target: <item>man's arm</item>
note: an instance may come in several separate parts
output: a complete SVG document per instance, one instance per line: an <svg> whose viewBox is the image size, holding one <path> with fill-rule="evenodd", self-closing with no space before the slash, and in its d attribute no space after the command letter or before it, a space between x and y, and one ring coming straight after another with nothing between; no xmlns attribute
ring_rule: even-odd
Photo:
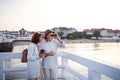
<svg viewBox="0 0 120 80"><path fill-rule="evenodd" d="M56 54L52 51L48 52L50 53L45 53L45 57L50 56L54 56Z"/></svg>

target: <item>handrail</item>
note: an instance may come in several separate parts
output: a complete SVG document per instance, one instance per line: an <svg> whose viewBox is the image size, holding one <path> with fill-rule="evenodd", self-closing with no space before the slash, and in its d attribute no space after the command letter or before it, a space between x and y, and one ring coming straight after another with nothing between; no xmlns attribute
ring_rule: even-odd
<svg viewBox="0 0 120 80"><path fill-rule="evenodd" d="M62 61L61 68L62 66L62 77L66 79L66 80L70 80L71 79L67 78L66 73L67 75L67 71L72 73L72 74L80 79L89 80L101 80L101 74L103 74L113 79L114 80L120 80L120 68L118 67L117 67L103 63L92 60L86 58L71 54L72 53L62 52L58 52L58 57L61 57ZM4 80L5 78L5 71L9 71L10 70L6 70L4 67L4 60L9 59L20 59L22 55L21 53L6 52L4 53L5 52L0 52L0 80ZM88 68L88 77L85 77L80 74L69 67L68 62L69 59Z"/></svg>
<svg viewBox="0 0 120 80"><path fill-rule="evenodd" d="M60 53L61 56L63 56L68 59L73 60L73 61L78 63L88 68L88 80L101 80L101 74L103 74L113 79L114 80L120 80L120 67L116 67L112 65L106 64L108 63L103 63L92 60L82 57L69 53L65 52Z"/></svg>

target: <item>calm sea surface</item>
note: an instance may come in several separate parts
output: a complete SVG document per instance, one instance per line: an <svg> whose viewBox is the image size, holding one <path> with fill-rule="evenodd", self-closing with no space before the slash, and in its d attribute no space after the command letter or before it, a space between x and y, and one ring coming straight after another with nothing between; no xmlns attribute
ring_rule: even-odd
<svg viewBox="0 0 120 80"><path fill-rule="evenodd" d="M107 63L110 63L114 65L119 65L120 67L120 43L84 43L82 44L66 44L66 49L61 49L64 51L70 52L76 55L85 57L98 60L99 61L103 61Z"/></svg>
<svg viewBox="0 0 120 80"><path fill-rule="evenodd" d="M97 60L102 62L103 60L103 62L111 64L116 66L120 66L120 43L79 43L77 44L66 44L66 48L62 49L57 49L60 51L62 51L69 52L76 55L84 57L91 59ZM71 61L69 61L69 65L70 65L72 69L74 66L74 70L80 71L78 72L82 74L86 76L87 76L88 72L87 74L87 68L83 66L79 65L78 64ZM7 63L8 67L17 67L25 65L24 66L26 65L24 64L20 64L19 61L21 60L12 60L11 63ZM15 45L13 51L14 52L21 52L23 49L28 47L28 45ZM104 80L110 80L112 79L105 77L107 76L102 75L104 76L102 76ZM73 80L77 80L77 78L73 78L75 79L70 79Z"/></svg>
<svg viewBox="0 0 120 80"><path fill-rule="evenodd" d="M102 61L103 61L117 65L120 65L120 43L83 43L81 44L66 44L66 48L62 49L58 49L58 51L64 51L69 52L76 55L85 57L90 58L96 59ZM14 52L21 52L25 47L26 49L28 45L15 45L13 51Z"/></svg>

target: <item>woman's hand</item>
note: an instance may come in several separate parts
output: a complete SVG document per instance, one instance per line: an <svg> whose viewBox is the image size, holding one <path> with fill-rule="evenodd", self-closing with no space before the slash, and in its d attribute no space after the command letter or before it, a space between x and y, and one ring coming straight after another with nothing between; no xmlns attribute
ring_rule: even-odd
<svg viewBox="0 0 120 80"><path fill-rule="evenodd" d="M55 39L56 39L61 43L63 43L62 39L56 34Z"/></svg>
<svg viewBox="0 0 120 80"><path fill-rule="evenodd" d="M45 57L45 53L39 53L39 57L41 58Z"/></svg>

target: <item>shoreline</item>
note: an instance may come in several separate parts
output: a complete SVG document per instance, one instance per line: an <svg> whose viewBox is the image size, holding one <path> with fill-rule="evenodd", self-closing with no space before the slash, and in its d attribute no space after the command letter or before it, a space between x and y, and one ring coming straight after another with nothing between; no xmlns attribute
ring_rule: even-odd
<svg viewBox="0 0 120 80"><path fill-rule="evenodd" d="M102 40L104 39L100 40L102 39L97 40L89 39L78 39L74 40L62 40L66 43L64 44L73 44L86 43L120 43L120 40ZM27 40L21 40L19 41L15 41L11 43L1 43L0 46L0 52L11 52L13 48L14 45L24 45L22 44L27 45L31 42Z"/></svg>
<svg viewBox="0 0 120 80"><path fill-rule="evenodd" d="M87 39L79 39L75 40L64 40L64 42L68 44L75 43L119 43L120 41L120 40L99 40L101 39L97 40Z"/></svg>

